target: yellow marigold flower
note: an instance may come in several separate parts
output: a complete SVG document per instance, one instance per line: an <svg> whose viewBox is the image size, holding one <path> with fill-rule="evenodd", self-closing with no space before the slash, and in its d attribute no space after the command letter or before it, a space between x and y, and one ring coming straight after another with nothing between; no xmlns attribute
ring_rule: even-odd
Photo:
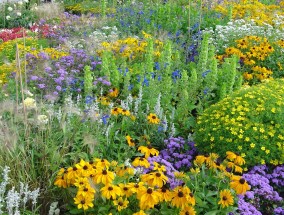
<svg viewBox="0 0 284 215"><path fill-rule="evenodd" d="M168 179L162 172L150 172L152 173L142 175L141 177L143 182L147 183L149 186L153 187L157 186L158 187L162 187L165 183L166 185L166 183Z"/></svg>
<svg viewBox="0 0 284 215"><path fill-rule="evenodd" d="M129 203L130 202L126 199L124 199L121 197L118 199L113 201L113 203L116 207L117 205L117 210L120 211L126 208L127 208L127 207Z"/></svg>
<svg viewBox="0 0 284 215"><path fill-rule="evenodd" d="M130 147L134 147L135 145L135 141L130 137L132 136L127 135L126 138L127 142Z"/></svg>
<svg viewBox="0 0 284 215"><path fill-rule="evenodd" d="M150 113L147 117L148 123L153 124L159 124L160 120L157 116L158 115L154 114Z"/></svg>
<svg viewBox="0 0 284 215"><path fill-rule="evenodd" d="M133 166L136 167L140 166L141 167L149 168L150 166L150 164L147 159L146 159L142 157L137 157L132 163Z"/></svg>
<svg viewBox="0 0 284 215"><path fill-rule="evenodd" d="M159 155L159 151L154 148L150 145L149 146L145 147L147 146L141 146L138 148L138 152L139 151L144 154L146 159L151 155L153 156L157 156Z"/></svg>
<svg viewBox="0 0 284 215"><path fill-rule="evenodd" d="M195 200L193 195L188 187L184 186L183 187L179 186L173 190L173 197L171 202L173 206L183 209L189 204L194 205L195 205Z"/></svg>
<svg viewBox="0 0 284 215"><path fill-rule="evenodd" d="M115 177L114 173L105 169L98 171L94 177L94 182L97 184L101 183L106 184L112 183L112 181L113 181Z"/></svg>
<svg viewBox="0 0 284 215"><path fill-rule="evenodd" d="M88 196L77 195L74 199L75 201L73 202L77 205L78 209L82 209L81 208L84 210L87 210L89 208L95 207L94 206L92 202L95 199Z"/></svg>
<svg viewBox="0 0 284 215"><path fill-rule="evenodd" d="M116 107L111 110L111 114L116 116L120 114L121 114L122 110L122 108Z"/></svg>
<svg viewBox="0 0 284 215"><path fill-rule="evenodd" d="M121 191L120 187L117 186L110 183L109 183L100 189L101 193L102 196L107 199L115 199L122 194Z"/></svg>
<svg viewBox="0 0 284 215"><path fill-rule="evenodd" d="M232 195L230 191L228 190L222 190L220 193L220 201L217 203L220 204L222 208L224 208L234 204L233 196Z"/></svg>
<svg viewBox="0 0 284 215"><path fill-rule="evenodd" d="M180 211L179 215L196 215L196 212L192 206L186 206Z"/></svg>
<svg viewBox="0 0 284 215"><path fill-rule="evenodd" d="M240 176L232 176L230 184L230 187L235 190L237 194L241 194L242 195L246 193L246 191L250 190L250 188L248 184L245 179Z"/></svg>
<svg viewBox="0 0 284 215"><path fill-rule="evenodd" d="M137 194L137 198L139 201L139 205L142 210L154 208L155 205L159 203L159 199L161 198L161 194L157 191L154 189L150 187L147 188L143 186L139 192Z"/></svg>

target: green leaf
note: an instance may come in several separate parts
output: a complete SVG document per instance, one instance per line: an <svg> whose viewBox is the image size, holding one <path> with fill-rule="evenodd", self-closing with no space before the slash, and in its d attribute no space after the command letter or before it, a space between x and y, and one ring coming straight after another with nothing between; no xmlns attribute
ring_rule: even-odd
<svg viewBox="0 0 284 215"><path fill-rule="evenodd" d="M220 210L213 210L215 211L211 211L204 214L205 215L217 215L219 211Z"/></svg>
<svg viewBox="0 0 284 215"><path fill-rule="evenodd" d="M82 214L83 210L82 212L82 209L79 209L75 208L70 210L70 214Z"/></svg>
<svg viewBox="0 0 284 215"><path fill-rule="evenodd" d="M218 194L218 192L216 191L209 191L207 195L206 193L206 197L214 196Z"/></svg>

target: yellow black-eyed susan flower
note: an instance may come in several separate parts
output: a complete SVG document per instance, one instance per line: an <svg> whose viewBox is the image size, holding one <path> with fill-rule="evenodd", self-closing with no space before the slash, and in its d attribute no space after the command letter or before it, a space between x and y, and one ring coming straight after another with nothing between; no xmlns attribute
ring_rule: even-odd
<svg viewBox="0 0 284 215"><path fill-rule="evenodd" d="M220 193L220 201L217 203L220 204L222 208L224 208L234 204L233 196L232 195L230 191L231 190L222 190Z"/></svg>

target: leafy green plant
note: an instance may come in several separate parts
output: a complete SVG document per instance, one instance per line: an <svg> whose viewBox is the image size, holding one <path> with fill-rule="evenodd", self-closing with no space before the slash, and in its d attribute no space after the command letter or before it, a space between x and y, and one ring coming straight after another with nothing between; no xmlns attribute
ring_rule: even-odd
<svg viewBox="0 0 284 215"><path fill-rule="evenodd" d="M258 164L270 163L275 165L284 163L284 147L283 142L284 134L283 129L284 111L282 107L284 102L283 79L273 81L244 89L234 93L226 98L206 109L202 115L198 117L195 132L195 138L198 148L201 152L217 152L224 157L226 151L234 151L246 157L247 162L247 166L252 166Z"/></svg>

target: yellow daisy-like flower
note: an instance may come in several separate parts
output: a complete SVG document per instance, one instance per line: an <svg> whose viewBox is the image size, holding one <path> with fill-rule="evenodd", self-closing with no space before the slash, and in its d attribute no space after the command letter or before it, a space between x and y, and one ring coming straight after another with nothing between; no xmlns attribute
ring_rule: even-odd
<svg viewBox="0 0 284 215"><path fill-rule="evenodd" d="M61 168L58 173L55 181L54 184L55 185L59 187L67 188L68 186L67 180L66 178L65 169L63 168Z"/></svg>
<svg viewBox="0 0 284 215"><path fill-rule="evenodd" d="M223 207L221 208L224 208L234 204L233 196L232 195L230 191L228 190L222 190L220 193L220 201L217 203L219 204Z"/></svg>
<svg viewBox="0 0 284 215"><path fill-rule="evenodd" d="M164 187L160 188L158 191L161 195L160 202L166 201L164 202L170 202L172 199L172 194L170 190Z"/></svg>
<svg viewBox="0 0 284 215"><path fill-rule="evenodd" d="M125 184L121 183L122 184L119 184L120 189L121 187L121 196L126 196L127 198L131 196L133 193L130 188L131 188L129 184Z"/></svg>
<svg viewBox="0 0 284 215"><path fill-rule="evenodd" d="M186 206L180 211L179 215L196 215L196 212L192 206Z"/></svg>
<svg viewBox="0 0 284 215"><path fill-rule="evenodd" d="M101 183L105 184L112 183L112 181L113 181L115 177L114 173L105 169L102 170L97 172L95 176L94 177L94 182L98 184Z"/></svg>
<svg viewBox="0 0 284 215"><path fill-rule="evenodd" d="M230 187L235 190L237 194L241 194L242 195L246 193L246 191L250 190L250 188L248 184L245 179L240 176L232 176L230 184Z"/></svg>
<svg viewBox="0 0 284 215"><path fill-rule="evenodd" d="M107 169L109 168L111 164L110 163L108 160L104 159L100 159L96 158L95 160L94 158L94 162L97 168L104 169L104 168Z"/></svg>
<svg viewBox="0 0 284 215"><path fill-rule="evenodd" d="M153 170L162 171L160 172L165 172L166 171L166 167L165 166L160 164L156 162L153 162L154 166Z"/></svg>
<svg viewBox="0 0 284 215"><path fill-rule="evenodd" d="M116 107L111 110L111 114L116 116L120 114L121 114L122 110L122 108Z"/></svg>
<svg viewBox="0 0 284 215"><path fill-rule="evenodd" d="M77 188L88 186L86 185L90 185L89 184L88 178L84 177L79 177L81 178L77 178L75 181L74 186L79 187Z"/></svg>
<svg viewBox="0 0 284 215"><path fill-rule="evenodd" d="M154 114L150 113L147 117L148 123L153 124L159 124L160 120L157 116L158 115Z"/></svg>
<svg viewBox="0 0 284 215"><path fill-rule="evenodd" d="M151 155L155 156L159 155L159 151L154 148L150 145L149 146L145 147L147 146L141 146L138 148L138 152L139 151L144 154L146 159Z"/></svg>
<svg viewBox="0 0 284 215"><path fill-rule="evenodd" d="M102 187L100 191L101 191L101 195L107 199L111 199L109 198L115 199L118 197L116 196L121 196L121 191L120 187L116 186L117 185L108 184L104 187Z"/></svg>
<svg viewBox="0 0 284 215"><path fill-rule="evenodd" d="M128 184L132 193L141 193L139 192L143 189L144 185L144 182L139 182L137 183L130 183Z"/></svg>
<svg viewBox="0 0 284 215"><path fill-rule="evenodd" d="M146 159L142 157L137 157L132 163L133 166L136 167L140 166L141 167L149 168L150 166L150 164L147 159Z"/></svg>
<svg viewBox="0 0 284 215"><path fill-rule="evenodd" d="M245 164L245 159L241 156L237 155L234 161L234 162L236 165L240 165L240 166L244 164Z"/></svg>
<svg viewBox="0 0 284 215"><path fill-rule="evenodd" d="M148 215L142 210L138 211L140 212L133 213L133 215Z"/></svg>
<svg viewBox="0 0 284 215"><path fill-rule="evenodd" d="M126 138L127 142L130 147L134 147L135 145L135 141L130 137L132 136L127 135Z"/></svg>
<svg viewBox="0 0 284 215"><path fill-rule="evenodd" d="M237 156L236 154L230 151L227 151L226 153L227 157L226 158L231 161L235 160Z"/></svg>
<svg viewBox="0 0 284 215"><path fill-rule="evenodd" d="M93 203L92 203L94 199L95 198L91 198L88 196L77 195L74 199L74 203L77 205L78 209L88 210L86 209L94 207Z"/></svg>
<svg viewBox="0 0 284 215"><path fill-rule="evenodd" d="M125 116L130 116L131 114L129 110L123 109L122 108L121 114Z"/></svg>
<svg viewBox="0 0 284 215"><path fill-rule="evenodd" d="M197 166L202 166L203 162L204 164L206 160L205 156L201 155L200 155L196 156L196 157L194 161L194 164Z"/></svg>
<svg viewBox="0 0 284 215"><path fill-rule="evenodd" d="M195 200L193 195L188 187L184 186L183 187L179 186L173 190L173 197L171 202L173 206L183 209L187 206L189 205L187 204L195 205Z"/></svg>
<svg viewBox="0 0 284 215"><path fill-rule="evenodd" d="M80 162L75 165L75 166L78 170L82 170L80 171L82 175L83 176L88 176L90 171L93 169L91 165L90 166L89 162L87 162L81 159Z"/></svg>
<svg viewBox="0 0 284 215"><path fill-rule="evenodd" d="M156 187L161 187L166 184L166 183L168 179L162 172L153 172L151 173L142 175L142 177L141 177L143 182L147 183L148 185L153 187L158 186Z"/></svg>
<svg viewBox="0 0 284 215"><path fill-rule="evenodd" d="M127 207L129 203L130 202L126 199L124 199L121 197L118 199L113 201L113 203L116 207L117 205L117 210L120 211L126 208L127 208Z"/></svg>
<svg viewBox="0 0 284 215"><path fill-rule="evenodd" d="M147 188L143 186L140 191L141 192L137 193L137 198L139 201L139 205L142 210L153 208L155 205L159 203L159 199L161 198L161 194L157 191L152 188Z"/></svg>
<svg viewBox="0 0 284 215"><path fill-rule="evenodd" d="M116 88L112 88L108 94L110 97L115 98L118 96L119 92L120 91Z"/></svg>
<svg viewBox="0 0 284 215"><path fill-rule="evenodd" d="M94 198L94 196L95 192L96 192L94 188L93 189L90 185L86 185L86 186L79 187L78 191L77 192L78 197L80 195L81 195L88 198Z"/></svg>

